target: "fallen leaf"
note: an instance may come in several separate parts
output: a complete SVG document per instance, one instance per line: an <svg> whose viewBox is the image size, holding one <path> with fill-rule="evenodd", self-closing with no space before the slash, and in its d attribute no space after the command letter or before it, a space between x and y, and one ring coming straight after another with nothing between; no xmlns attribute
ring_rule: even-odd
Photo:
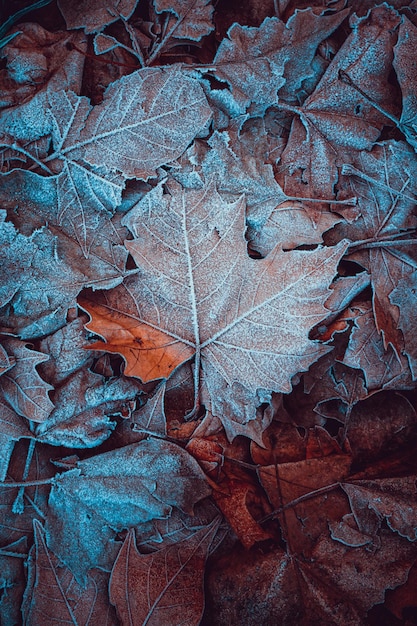
<svg viewBox="0 0 417 626"><path fill-rule="evenodd" d="M15 359L15 366L0 378L0 390L3 397L16 413L30 421L41 422L46 420L55 407L47 393L54 388L40 377L35 366L49 359L48 355L28 349L26 343L11 337L4 337L2 341L7 350Z"/></svg>
<svg viewBox="0 0 417 626"><path fill-rule="evenodd" d="M92 348L121 353L126 361L125 374L138 376L144 381L167 377L181 364L195 355L195 394L199 391L200 364L204 372L206 360L230 386L237 381L253 394L259 389L271 388L276 391L290 391L292 376L316 360L327 348L308 340L308 330L326 315L325 300L328 294L328 288L345 248L344 242L333 248L324 248L308 252L303 251L283 252L278 246L266 259L254 260L248 257L244 237L244 201L231 204L222 203L213 183L202 190L185 191L170 183L171 195L161 196L162 218L137 204L127 224L136 238L125 243L140 268L141 281L131 278L107 295L103 293L100 300L83 297L78 302L92 317L87 327L105 338L107 343L97 342ZM233 266L227 262L231 249L235 249ZM268 350L263 349L266 336L268 340Z"/></svg>
<svg viewBox="0 0 417 626"><path fill-rule="evenodd" d="M154 60L156 56L160 55L162 50L168 50L180 41L181 44L185 40L192 42L199 42L201 38L207 35L215 28L212 19L214 8L210 0L153 0L153 4L158 15L162 14L161 19L163 26L161 38L155 42L154 46L150 48L149 57L150 61ZM166 13L170 14L166 20ZM163 19L165 16L165 24Z"/></svg>
<svg viewBox="0 0 417 626"><path fill-rule="evenodd" d="M401 330L404 336L405 346L403 352L407 357L412 374L412 380L417 380L417 354L416 327L413 313L415 304L415 296L417 292L417 283L415 269L414 272L408 274L403 278L399 280L395 288L389 295L390 302L398 306L399 310L399 317L398 326Z"/></svg>
<svg viewBox="0 0 417 626"><path fill-rule="evenodd" d="M33 435L26 421L12 409L8 403L0 397L0 480L3 481L6 479L8 469L15 442L23 438L32 438Z"/></svg>
<svg viewBox="0 0 417 626"><path fill-rule="evenodd" d="M195 460L179 446L159 439L149 439L78 462L76 468L55 477L49 500L49 511L46 523L48 546L72 571L78 581L83 581L88 569L93 566L99 566L105 569L111 568L117 551L117 545L114 541L116 532L154 519L168 517L174 505L187 513L192 513L194 503L209 495L211 491L201 470ZM102 507L103 500L107 506Z"/></svg>
<svg viewBox="0 0 417 626"><path fill-rule="evenodd" d="M361 216L356 222L335 228L336 233L339 230L354 243L350 250L352 259L360 263L370 273L373 290L373 307L376 325L383 338L385 348L390 342L398 354L402 351L403 343L401 332L398 328L398 309L390 302L390 295L400 280L415 272L416 263L413 257L412 239L417 222L414 210L415 205L414 172L416 165L413 151L403 142L388 141L374 146L372 151L362 153L355 165L345 164L341 171L347 176L351 190L357 195Z"/></svg>
<svg viewBox="0 0 417 626"><path fill-rule="evenodd" d="M39 441L53 445L64 445L69 448L89 448L98 446L110 436L116 426L115 417L122 414L124 409L143 391L137 381L117 378L107 381L101 376L91 372L87 369L80 369L70 376L66 380L57 390L53 396L56 407L45 421L37 426L35 432Z"/></svg>
<svg viewBox="0 0 417 626"><path fill-rule="evenodd" d="M257 110L263 113L267 107L278 103L278 92L288 82L286 94L291 93L292 98L301 86L303 81L313 73L311 64L320 41L330 35L344 19L348 11L331 16L315 15L310 8L303 12L297 12L285 23L276 17L267 17L259 28L233 24L228 31L227 36L221 43L213 62L213 72L219 79L228 82L239 111L243 114L250 104L259 106ZM297 40L298 57L294 57L288 52Z"/></svg>
<svg viewBox="0 0 417 626"><path fill-rule="evenodd" d="M116 626L118 622L115 613L108 601L107 582L105 573L95 570L89 574L85 587L79 585L72 574L47 547L44 529L39 521L35 519L33 523L34 529L34 546L29 558L28 582L22 606L22 611L25 622L37 626L45 625L45 619L50 626L66 622L81 626L105 624L107 626Z"/></svg>
<svg viewBox="0 0 417 626"><path fill-rule="evenodd" d="M156 168L173 160L180 155L211 118L211 112L199 82L174 67L165 69L155 68L145 68L112 83L106 90L102 104L91 108L87 99L63 92L50 94L50 112L54 126L54 153L48 157L48 161L61 160L84 171L92 179L95 175L94 167L106 170L122 172L126 177L146 179L156 174ZM90 171L84 164L84 160L94 168Z"/></svg>
<svg viewBox="0 0 417 626"><path fill-rule="evenodd" d="M391 345L384 349L383 340L377 329L371 303L362 303L358 302L355 306L356 314L354 318L354 324L347 348L343 357L343 362L351 368L358 368L362 370L368 390L412 388L413 384L411 374L406 357L396 354ZM389 299L395 293L395 289Z"/></svg>
<svg viewBox="0 0 417 626"><path fill-rule="evenodd" d="M381 107L389 111L393 97L388 78L392 65L392 47L396 39L395 30L400 21L399 15L386 4L374 8L366 18L354 21L355 27L330 64L315 90L305 101L301 107L292 109L296 114L288 142L281 159L279 181L285 192L292 196L328 199L332 197L338 177L338 168L358 151L370 149L379 136L383 125L387 123L387 118L368 101L370 97ZM368 94L368 99L341 79L340 71L348 75L355 85ZM382 61L376 66L373 61L376 57Z"/></svg>
<svg viewBox="0 0 417 626"><path fill-rule="evenodd" d="M153 396L146 401L146 404L132 414L131 419L135 431L141 431L144 433L152 433L161 436L166 436L166 420L164 406L166 387L164 382L157 390Z"/></svg>
<svg viewBox="0 0 417 626"><path fill-rule="evenodd" d="M393 64L402 92L402 112L398 125L404 134L406 139L414 149L417 149L417 126L416 121L417 111L415 99L415 75L413 71L417 41L417 30L415 25L404 15L398 31L398 40L394 48L394 57Z"/></svg>
<svg viewBox="0 0 417 626"><path fill-rule="evenodd" d="M58 5L61 12L69 29L83 28L87 34L100 31L110 24L121 18L127 20L135 10L138 0L105 0L105 3L101 0L58 0Z"/></svg>
<svg viewBox="0 0 417 626"><path fill-rule="evenodd" d="M115 605L119 617L123 623L139 626L145 624L160 626L174 626L182 624L198 626L203 612L204 600L203 573L208 552L219 525L218 517L213 522L182 541L163 548L150 554L140 554L137 550L133 531L129 531L126 539L119 553L111 574L110 587L110 600Z"/></svg>

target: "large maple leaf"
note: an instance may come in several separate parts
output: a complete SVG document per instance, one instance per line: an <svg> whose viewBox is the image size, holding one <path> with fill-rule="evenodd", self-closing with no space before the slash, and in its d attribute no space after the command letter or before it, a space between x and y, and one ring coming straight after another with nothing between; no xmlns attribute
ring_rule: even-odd
<svg viewBox="0 0 417 626"><path fill-rule="evenodd" d="M126 362L125 374L147 381L167 377L182 363L195 357L194 370L195 399L197 403L201 367L207 377L213 370L231 386L236 381L253 393L262 388L287 392L291 390L291 377L306 368L329 349L309 339L308 331L326 315L325 301L338 263L346 248L345 241L334 247L305 251L284 252L279 245L264 259L254 260L248 256L245 238L245 198L226 205L212 182L199 190L185 190L171 180L167 185L171 193L164 195L160 185L126 215L125 222L135 238L124 243L140 268L139 276L132 276L111 292L80 299L80 304L92 316L88 328L105 338L106 342L93 343L93 348L122 354Z"/></svg>

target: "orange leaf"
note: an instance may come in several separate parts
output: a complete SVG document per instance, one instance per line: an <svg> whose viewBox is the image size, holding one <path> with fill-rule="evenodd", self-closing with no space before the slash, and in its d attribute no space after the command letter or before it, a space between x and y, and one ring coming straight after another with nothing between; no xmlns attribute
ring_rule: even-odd
<svg viewBox="0 0 417 626"><path fill-rule="evenodd" d="M145 323L119 312L108 306L80 298L79 305L88 312L92 319L86 326L91 331L106 338L106 342L97 342L88 346L87 348L121 354L126 361L125 375L138 377L144 382L168 377L179 365L192 357L195 351L192 347Z"/></svg>

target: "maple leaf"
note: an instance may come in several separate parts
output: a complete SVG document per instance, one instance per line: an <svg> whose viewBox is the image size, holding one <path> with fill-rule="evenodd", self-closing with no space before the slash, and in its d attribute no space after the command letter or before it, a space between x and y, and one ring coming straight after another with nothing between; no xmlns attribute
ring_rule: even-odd
<svg viewBox="0 0 417 626"><path fill-rule="evenodd" d="M328 349L309 340L308 333L311 327L326 315L324 304L328 293L328 288L346 246L344 242L333 248L286 253L278 247L265 259L255 260L248 257L244 238L245 206L243 199L231 204L223 203L212 182L201 190L184 190L176 184L170 183L171 195L162 195L162 188L156 188L160 203L160 211L149 213L147 203L137 205L124 219L135 238L125 244L140 268L140 279L132 277L100 299L81 297L79 303L92 316L87 328L106 338L106 343L98 342L90 347L122 354L126 361L125 374L137 376L144 381L167 377L181 364L194 356L195 393L196 401L199 391L200 367L207 361L229 385L238 382L254 394L261 388L269 388L279 391L290 391L292 376L312 363ZM231 249L235 258L230 265Z"/></svg>
<svg viewBox="0 0 417 626"><path fill-rule="evenodd" d="M387 142L376 144L371 152L362 152L355 165L345 164L341 172L348 176L349 194L353 189L358 197L358 205L361 211L361 217L353 224L345 224L335 228L336 236L344 236L357 243L357 251L353 245L350 250L352 259L357 261L370 272L373 291L373 308L376 325L383 338L385 348L390 342L398 354L401 352L403 339L398 326L398 308L390 302L390 295L397 285L399 281L415 271L416 263L412 246L417 222L414 209L416 193L414 185L416 167L415 154L409 146L403 142Z"/></svg>
<svg viewBox="0 0 417 626"><path fill-rule="evenodd" d="M287 145L282 155L279 181L285 191L291 190L288 195L327 199L332 197L338 176L338 167L349 161L356 152L370 149L379 136L383 125L387 123L387 116L380 112L381 107L389 111L394 97L388 79L392 64L392 48L396 37L395 30L400 21L400 16L385 4L372 10L367 17L360 19L330 64L315 90L300 107L287 108L296 114ZM364 96L352 86L351 82L368 94ZM348 74L350 82L345 82L340 78ZM382 62L376 66L374 62L376 57ZM280 103L281 108L285 108L286 104ZM378 109L372 103L377 103Z"/></svg>
<svg viewBox="0 0 417 626"><path fill-rule="evenodd" d="M134 530L129 532L115 562L110 579L110 600L116 606L117 614L124 624L129 622L132 626L139 626L146 623L152 626L170 626L174 624L187 624L187 626L199 626L204 606L204 595L203 578L205 563L210 547L218 528L220 519L216 518L211 524L202 528L182 541L166 546L150 554L140 554L136 548ZM131 586L131 579L136 582Z"/></svg>
<svg viewBox="0 0 417 626"><path fill-rule="evenodd" d="M286 24L277 17L266 18L259 28L243 26L236 23L232 25L227 34L228 38L222 41L214 59L212 70L216 76L230 85L238 110L243 114L251 104L257 105L262 112L269 106L278 102L277 92L288 82L287 93L291 93L293 98L305 79L311 76L313 72L311 65L319 43L333 32L348 14L348 10L328 16L314 14L312 8L305 11L296 11ZM288 53L293 45L297 45L297 57Z"/></svg>

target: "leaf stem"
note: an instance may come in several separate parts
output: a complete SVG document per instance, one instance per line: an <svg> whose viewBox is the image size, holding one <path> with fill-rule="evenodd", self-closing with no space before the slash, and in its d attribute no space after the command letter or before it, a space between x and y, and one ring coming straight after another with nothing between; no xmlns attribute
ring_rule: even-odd
<svg viewBox="0 0 417 626"><path fill-rule="evenodd" d="M400 239L400 237L408 233L404 232L403 233L391 234L385 236L371 238L353 242L349 245L349 249L358 248L366 249L380 247L389 247L401 245L415 245L417 242L417 238L405 239ZM416 231L413 229L410 233Z"/></svg>
<svg viewBox="0 0 417 626"><path fill-rule="evenodd" d="M341 174L346 175L351 175L356 176L361 179L383 189L400 196L408 199L414 203L416 203L416 196L411 196L405 193L402 189L398 190L393 188L389 185L383 183L369 176L357 168L350 164L344 163L341 168Z"/></svg>
<svg viewBox="0 0 417 626"><path fill-rule="evenodd" d="M354 82L349 75L345 71L340 69L338 77L344 83L350 86L354 89L372 105L376 110L389 119L398 127L401 127L400 121L394 116L384 109L370 96L357 85Z"/></svg>
<svg viewBox="0 0 417 626"><path fill-rule="evenodd" d="M41 161L32 154L20 146L15 143L11 144L0 144L0 148L7 148L15 151L22 154L30 159L39 166L42 170L46 171L49 175L53 175L50 169Z"/></svg>

